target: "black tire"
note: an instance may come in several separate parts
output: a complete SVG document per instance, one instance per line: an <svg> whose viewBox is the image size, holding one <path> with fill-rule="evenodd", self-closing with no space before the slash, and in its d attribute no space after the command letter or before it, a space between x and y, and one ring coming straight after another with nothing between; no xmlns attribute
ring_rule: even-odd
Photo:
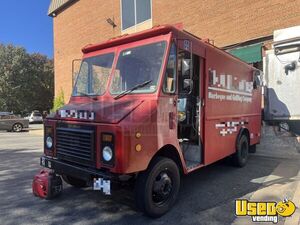
<svg viewBox="0 0 300 225"><path fill-rule="evenodd" d="M135 197L137 208L148 216L156 218L162 216L171 209L175 202L177 198L180 186L180 175L178 167L176 163L172 160L168 158L160 157L156 157L150 164L147 170L140 173L137 178L135 186Z"/></svg>
<svg viewBox="0 0 300 225"><path fill-rule="evenodd" d="M84 180L79 179L71 176L63 175L62 176L63 180L67 183L73 186L78 188L82 188L87 187L87 182Z"/></svg>
<svg viewBox="0 0 300 225"><path fill-rule="evenodd" d="M242 135L239 140L237 144L237 146L236 153L232 156L233 165L239 167L244 167L246 164L248 160L249 152L249 143L248 139L246 135Z"/></svg>
<svg viewBox="0 0 300 225"><path fill-rule="evenodd" d="M23 125L20 123L15 123L12 127L12 131L15 132L21 132L23 128Z"/></svg>

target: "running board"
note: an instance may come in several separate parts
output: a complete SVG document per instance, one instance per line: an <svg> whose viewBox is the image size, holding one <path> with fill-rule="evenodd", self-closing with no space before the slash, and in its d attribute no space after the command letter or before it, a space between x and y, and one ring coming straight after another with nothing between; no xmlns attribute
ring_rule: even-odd
<svg viewBox="0 0 300 225"><path fill-rule="evenodd" d="M194 161L189 160L185 160L186 165L187 169L188 170L192 169L200 165L201 165L201 163Z"/></svg>
<svg viewBox="0 0 300 225"><path fill-rule="evenodd" d="M189 173L204 166L204 164L197 162L195 162L187 160L185 161L186 165L187 173Z"/></svg>

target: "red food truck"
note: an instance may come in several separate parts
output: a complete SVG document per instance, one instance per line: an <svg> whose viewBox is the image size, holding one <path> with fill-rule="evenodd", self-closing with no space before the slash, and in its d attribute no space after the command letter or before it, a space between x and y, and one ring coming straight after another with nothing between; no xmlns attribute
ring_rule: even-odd
<svg viewBox="0 0 300 225"><path fill-rule="evenodd" d="M249 154L260 141L261 131L261 89L259 85L259 71L240 60L178 27L167 25L157 27L134 34L118 37L96 45L90 45L82 49L83 57L79 72L75 79L73 90L69 103L45 120L44 154L39 163L62 177L68 183L77 187L90 186L107 194L111 194L111 186L115 183L134 182L134 190L137 207L146 214L153 217L159 217L168 211L176 201L180 185L180 175L189 173L229 156L235 166L242 167L246 164Z"/></svg>

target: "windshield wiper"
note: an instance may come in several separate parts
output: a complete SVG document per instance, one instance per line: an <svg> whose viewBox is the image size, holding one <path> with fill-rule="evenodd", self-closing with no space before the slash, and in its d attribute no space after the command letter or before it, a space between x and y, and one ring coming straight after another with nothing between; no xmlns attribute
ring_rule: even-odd
<svg viewBox="0 0 300 225"><path fill-rule="evenodd" d="M114 97L114 99L118 99L130 93L135 90L143 87L151 83L152 81L153 80L149 80L147 81L146 81L142 83L138 84L130 89L126 90L122 92L118 95Z"/></svg>
<svg viewBox="0 0 300 225"><path fill-rule="evenodd" d="M76 93L81 95L78 96L77 94L77 97L82 96L88 97L94 100L97 100L97 97L93 96L90 95L83 92L76 92Z"/></svg>

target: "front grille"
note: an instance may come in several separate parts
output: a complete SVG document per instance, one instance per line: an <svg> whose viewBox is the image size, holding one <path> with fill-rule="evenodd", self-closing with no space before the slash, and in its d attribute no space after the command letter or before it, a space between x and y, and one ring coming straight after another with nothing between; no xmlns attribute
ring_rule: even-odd
<svg viewBox="0 0 300 225"><path fill-rule="evenodd" d="M69 161L84 165L91 165L95 163L94 156L94 129L71 128L63 127L58 127L56 130L56 152L57 158L67 161Z"/></svg>

